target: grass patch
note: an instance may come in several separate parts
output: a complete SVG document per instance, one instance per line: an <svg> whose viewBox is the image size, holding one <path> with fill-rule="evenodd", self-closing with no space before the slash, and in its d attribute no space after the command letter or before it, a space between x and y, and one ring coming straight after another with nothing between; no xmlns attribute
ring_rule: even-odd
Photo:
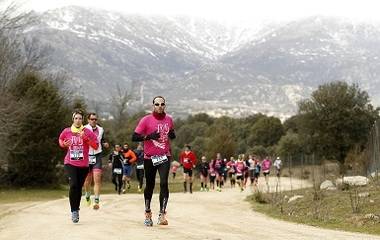
<svg viewBox="0 0 380 240"><path fill-rule="evenodd" d="M339 190L333 191L314 191L313 188L279 193L265 193L253 194L246 199L251 203L254 210L268 215L272 217L284 220L326 228L358 232L372 234L380 235L380 211L379 207L380 199L380 189L378 185L372 184L368 186L343 191ZM288 202L289 198L296 195L304 196L292 202ZM352 200L355 193L358 200L357 205L353 206ZM361 197L357 196L358 193L369 193L369 196Z"/></svg>

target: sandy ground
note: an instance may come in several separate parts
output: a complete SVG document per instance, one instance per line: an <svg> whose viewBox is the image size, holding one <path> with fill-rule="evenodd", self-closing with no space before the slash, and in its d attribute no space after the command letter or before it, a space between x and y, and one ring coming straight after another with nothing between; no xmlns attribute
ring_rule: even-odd
<svg viewBox="0 0 380 240"><path fill-rule="evenodd" d="M375 236L339 231L329 230L276 220L255 212L250 207L249 203L243 200L251 193L250 189L242 192L236 189L225 189L221 192L195 192L194 194L174 193L170 195L168 210L169 226L159 226L147 227L143 226L144 211L142 194L113 195L101 195L101 209L96 211L86 206L83 200L80 215L80 222L76 224L71 223L68 199L63 199L45 202L21 203L4 205L0 207L0 239L52 239L56 240L65 239L73 240L80 239L165 239L184 239L188 240L197 239L267 239L345 239L380 239L380 236ZM152 204L153 215L156 224L158 206L158 194L154 194L154 200ZM281 182L285 189L289 187L289 180L285 178ZM293 188L301 187L301 182L293 179ZM302 182L304 188L306 183ZM270 180L274 183L275 179Z"/></svg>

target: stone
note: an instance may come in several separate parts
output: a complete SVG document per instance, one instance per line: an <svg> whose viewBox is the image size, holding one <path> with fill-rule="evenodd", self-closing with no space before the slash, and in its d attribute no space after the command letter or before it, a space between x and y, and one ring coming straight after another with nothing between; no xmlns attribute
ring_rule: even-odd
<svg viewBox="0 0 380 240"><path fill-rule="evenodd" d="M289 197L288 203L292 202L296 200L305 197L302 195L296 195L294 196L290 198Z"/></svg>
<svg viewBox="0 0 380 240"><path fill-rule="evenodd" d="M336 186L339 186L343 184L343 182L351 186L364 186L368 185L369 181L370 180L366 177L362 176L347 176L343 178L343 181L342 178L340 178L336 179Z"/></svg>

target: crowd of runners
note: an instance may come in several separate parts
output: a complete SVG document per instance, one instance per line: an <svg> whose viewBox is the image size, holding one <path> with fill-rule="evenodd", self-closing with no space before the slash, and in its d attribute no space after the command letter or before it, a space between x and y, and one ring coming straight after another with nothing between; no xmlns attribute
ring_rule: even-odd
<svg viewBox="0 0 380 240"><path fill-rule="evenodd" d="M201 157L201 162L196 166L197 161L194 153L190 150L190 146L186 145L184 151L180 154L179 162L175 161L172 162L172 166L173 180L174 178L179 166L183 166L184 184L184 193L188 192L187 184L189 181L189 192L192 193L192 182L193 170L196 170L199 175L201 186L200 191L222 191L228 181L230 188L238 187L242 191L249 187L251 187L253 191L257 191L259 178L261 173L263 174L267 190L269 192L269 177L272 166L274 166L275 174L279 179L281 172L282 162L279 157L273 160L268 156L262 158L251 155L247 157L243 154L238 155L237 160L233 156L228 159L222 157L220 153L217 153L215 158L208 161L205 155Z"/></svg>
<svg viewBox="0 0 380 240"><path fill-rule="evenodd" d="M200 191L220 191L227 186L231 188L237 187L242 191L251 186L253 191L257 191L260 174L264 176L268 192L270 170L274 165L276 177L280 177L282 163L279 157L272 159L268 156L263 158L252 155L239 154L236 159L234 156L224 157L219 153L215 153L215 158L208 160L204 155L198 160L196 154L187 143L179 156L178 161L172 158L170 141L176 137L172 118L165 113L165 100L161 95L153 98L152 113L145 116L139 121L132 136L132 141L139 143L136 149L131 149L128 143L114 145L108 158L109 168L112 172L112 182L115 186L115 191L119 194L125 193L131 186L131 179L133 171L137 179L138 192L144 191L145 218L144 223L147 227L153 225L151 205L151 201L155 185L156 173L159 173L160 183L158 225L167 225L166 210L169 198L169 189L168 185L170 172L175 180L178 169L183 168L183 193L193 193L193 183L194 177L199 177L201 183ZM83 126L84 114L80 111L75 111L72 116L73 125L63 130L59 138L59 145L67 151L64 161L65 170L69 180L69 199L71 211L71 218L74 223L79 222L80 203L83 189L86 204L96 210L100 208L100 197L103 168L102 164L103 148L109 148L109 144L104 137L104 129L97 124L97 113L91 113L87 114L87 125ZM145 177L145 189L143 187ZM91 190L92 182L94 186Z"/></svg>

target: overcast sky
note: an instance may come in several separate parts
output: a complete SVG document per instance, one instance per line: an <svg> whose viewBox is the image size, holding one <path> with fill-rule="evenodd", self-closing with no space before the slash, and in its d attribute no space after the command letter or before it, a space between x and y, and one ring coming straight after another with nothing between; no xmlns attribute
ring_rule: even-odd
<svg viewBox="0 0 380 240"><path fill-rule="evenodd" d="M33 9L39 11L70 5L88 6L110 10L115 10L127 13L156 14L167 15L186 15L199 17L216 20L223 20L233 22L250 22L260 20L281 21L316 15L335 16L367 21L380 21L380 5L380 1L372 0L343 0L259 0L188 0L90 0L15 0L27 9Z"/></svg>

